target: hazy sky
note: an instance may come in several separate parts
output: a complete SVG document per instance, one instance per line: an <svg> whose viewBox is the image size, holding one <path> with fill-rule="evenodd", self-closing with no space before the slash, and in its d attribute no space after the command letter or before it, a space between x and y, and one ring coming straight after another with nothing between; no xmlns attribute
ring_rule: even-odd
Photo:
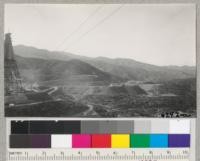
<svg viewBox="0 0 200 161"><path fill-rule="evenodd" d="M195 65L195 35L196 37L195 28L195 6L190 4L164 5L163 4L159 5L151 4L153 5L115 4L63 4L57 5L53 4L49 5L45 4L7 4L5 7L5 32L11 32L14 45L22 44L44 49L51 50L65 51L84 56L95 57L101 56L113 58L121 57L122 58L131 58L135 60L157 65Z"/></svg>

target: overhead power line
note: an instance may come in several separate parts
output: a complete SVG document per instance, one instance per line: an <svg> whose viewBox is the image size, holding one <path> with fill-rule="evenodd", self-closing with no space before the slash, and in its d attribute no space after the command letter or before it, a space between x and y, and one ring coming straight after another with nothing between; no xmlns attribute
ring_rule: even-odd
<svg viewBox="0 0 200 161"><path fill-rule="evenodd" d="M81 30L82 26L84 26L93 16L94 18L94 16L98 11L102 9L103 5L99 6L98 6L87 18L83 20L83 22L79 24L77 28L74 29L76 30L74 30L69 34L66 35L66 36L60 44L59 42L59 45L55 48L57 49L65 43L65 41L67 41L69 39L79 31L80 28Z"/></svg>
<svg viewBox="0 0 200 161"><path fill-rule="evenodd" d="M105 22L105 21L111 17L121 9L125 4L121 4L120 6L115 9L109 14L106 16L96 24L93 26L79 37L76 41L72 42L70 46L70 43L63 51L67 50L67 49L73 45L73 44L78 42L84 37L94 30L100 25Z"/></svg>
<svg viewBox="0 0 200 161"><path fill-rule="evenodd" d="M37 12L37 13L44 22L46 20L46 16L39 10L41 9L38 9L34 4L32 8Z"/></svg>

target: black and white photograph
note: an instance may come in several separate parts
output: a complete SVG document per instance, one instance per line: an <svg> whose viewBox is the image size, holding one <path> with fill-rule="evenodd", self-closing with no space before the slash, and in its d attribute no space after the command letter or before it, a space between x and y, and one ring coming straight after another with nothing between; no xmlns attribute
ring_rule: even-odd
<svg viewBox="0 0 200 161"><path fill-rule="evenodd" d="M192 117L196 117L196 6L192 4L5 4L4 27L4 94L5 116L10 117L61 117L104 118L155 117L163 118Z"/></svg>

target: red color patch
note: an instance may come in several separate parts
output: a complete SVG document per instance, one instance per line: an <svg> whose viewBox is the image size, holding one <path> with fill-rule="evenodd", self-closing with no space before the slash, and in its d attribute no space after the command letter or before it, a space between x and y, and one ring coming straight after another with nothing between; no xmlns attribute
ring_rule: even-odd
<svg viewBox="0 0 200 161"><path fill-rule="evenodd" d="M93 134L92 137L92 148L111 148L111 135L109 134Z"/></svg>

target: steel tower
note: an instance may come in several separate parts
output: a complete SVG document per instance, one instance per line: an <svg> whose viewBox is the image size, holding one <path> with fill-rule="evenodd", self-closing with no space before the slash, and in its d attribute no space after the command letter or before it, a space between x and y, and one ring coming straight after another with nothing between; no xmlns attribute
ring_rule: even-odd
<svg viewBox="0 0 200 161"><path fill-rule="evenodd" d="M11 35L12 34L9 33L5 34L4 49L4 85L5 95L11 95L23 92L22 81L15 58L12 44Z"/></svg>

